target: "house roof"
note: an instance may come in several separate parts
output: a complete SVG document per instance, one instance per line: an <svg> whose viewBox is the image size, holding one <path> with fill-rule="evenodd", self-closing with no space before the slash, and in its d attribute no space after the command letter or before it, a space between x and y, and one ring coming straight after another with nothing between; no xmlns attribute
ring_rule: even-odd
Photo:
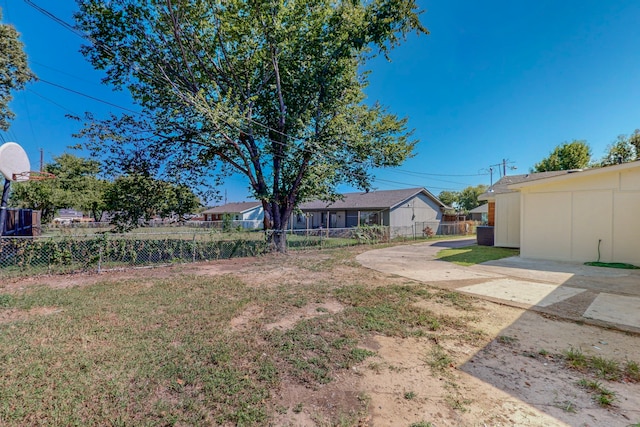
<svg viewBox="0 0 640 427"><path fill-rule="evenodd" d="M640 160L636 160L636 161L624 163L616 165L594 168L583 170L567 171L568 173L561 175L556 175L544 177L544 181L542 182L534 181L536 182L520 182L509 184L510 191L516 191L520 188L532 185L541 184L551 182L562 181L579 177L589 176L631 169L640 167Z"/></svg>
<svg viewBox="0 0 640 427"><path fill-rule="evenodd" d="M398 190L388 190L364 192L348 193L343 194L343 199L331 202L317 200L303 203L299 206L302 211L318 210L329 209L333 210L350 209L388 209L393 208L421 193L425 195L431 199L441 207L448 207L423 187Z"/></svg>
<svg viewBox="0 0 640 427"><path fill-rule="evenodd" d="M229 213L243 213L250 210L261 206L261 203L257 201L251 201L247 202L228 203L224 205L211 208L206 210L201 213L204 214L209 214L218 213L222 214Z"/></svg>
<svg viewBox="0 0 640 427"><path fill-rule="evenodd" d="M562 171L556 171L533 173L516 175L504 176L494 184L484 193L479 196L477 200L492 200L496 194L503 194L518 191L510 188L511 185L534 181L567 174L571 171L564 170Z"/></svg>
<svg viewBox="0 0 640 427"><path fill-rule="evenodd" d="M469 211L470 214L477 213L488 213L488 203L486 203L484 204L479 206Z"/></svg>

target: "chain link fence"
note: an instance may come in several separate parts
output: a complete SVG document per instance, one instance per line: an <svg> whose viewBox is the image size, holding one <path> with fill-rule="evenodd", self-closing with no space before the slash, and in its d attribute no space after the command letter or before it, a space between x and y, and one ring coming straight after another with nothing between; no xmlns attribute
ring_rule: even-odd
<svg viewBox="0 0 640 427"><path fill-rule="evenodd" d="M151 233L119 235L106 233L84 236L65 236L30 238L0 238L0 271L2 276L31 274L66 273L77 271L98 271L125 266L138 266L156 264L167 264L179 262L191 262L257 255L263 250L264 242L258 239L253 240L247 239L222 240L192 233L156 234Z"/></svg>
<svg viewBox="0 0 640 427"><path fill-rule="evenodd" d="M435 221L416 222L411 225L400 227L391 227L390 232L390 238L396 240L413 240L433 237L438 236L452 236L475 235L477 226L480 225L478 221L457 221L453 222Z"/></svg>
<svg viewBox="0 0 640 427"><path fill-rule="evenodd" d="M121 234L110 233L74 234L33 237L0 237L0 278L44 274L55 274L88 271L99 272L117 268L217 260L238 257L251 257L265 253L267 249L267 235L260 231L228 233L201 230L179 231L175 228L161 232L150 230L144 232ZM415 224L410 228L377 226L356 228L291 230L287 232L287 250L319 249L364 244L374 244L399 239L432 237L424 234L424 224Z"/></svg>

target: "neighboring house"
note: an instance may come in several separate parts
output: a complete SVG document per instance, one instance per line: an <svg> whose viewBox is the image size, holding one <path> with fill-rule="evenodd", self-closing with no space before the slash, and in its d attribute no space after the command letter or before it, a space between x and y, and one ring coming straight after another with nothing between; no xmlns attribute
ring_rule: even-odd
<svg viewBox="0 0 640 427"><path fill-rule="evenodd" d="M487 222L488 210L488 203L485 203L469 211L469 216L471 220L480 222L485 223Z"/></svg>
<svg viewBox="0 0 640 427"><path fill-rule="evenodd" d="M640 222L636 219L640 208L640 161L581 171L566 171L534 179L526 179L507 184L508 193L501 193L517 199L519 210L517 225L518 243L522 257L566 261L584 262L588 261L619 262L640 265ZM512 228L507 222L514 217L499 215L504 196L496 193L493 197L495 205L495 228L496 246L502 246L498 240L499 230Z"/></svg>
<svg viewBox="0 0 640 427"><path fill-rule="evenodd" d="M264 218L263 208L261 202L255 201L248 201L250 202L228 203L224 205L211 208L206 210L200 214L204 216L204 221L223 221L227 216L233 221L242 221L242 226L245 228L256 228L261 225Z"/></svg>
<svg viewBox="0 0 640 427"><path fill-rule="evenodd" d="M56 217L52 220L56 224L70 224L76 222L83 222L83 213L74 209L59 209Z"/></svg>
<svg viewBox="0 0 640 427"><path fill-rule="evenodd" d="M555 171L551 172L546 172L507 176L503 177L488 189L489 190L477 198L482 201L488 201L487 206L487 222L488 226L494 226L494 236L493 241L495 246L503 247L520 248L520 193L516 190L510 188L510 185L538 180L555 176L567 174L567 171Z"/></svg>
<svg viewBox="0 0 640 427"><path fill-rule="evenodd" d="M346 228L367 225L377 225L390 226L393 234L412 234L416 232L414 226L418 226L421 233L426 223L436 231L442 219L443 212L447 207L436 197L424 188L412 188L408 189L349 193L344 194L342 199L334 202L315 201L303 203L299 206L301 213L293 216L291 225L294 229L317 228Z"/></svg>

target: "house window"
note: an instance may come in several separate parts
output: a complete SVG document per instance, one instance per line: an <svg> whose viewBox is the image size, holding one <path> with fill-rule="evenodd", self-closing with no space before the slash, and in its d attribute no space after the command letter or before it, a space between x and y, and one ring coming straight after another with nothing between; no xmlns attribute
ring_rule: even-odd
<svg viewBox="0 0 640 427"><path fill-rule="evenodd" d="M363 211L361 212L360 213L360 225L378 225L379 223L379 212L373 212Z"/></svg>
<svg viewBox="0 0 640 427"><path fill-rule="evenodd" d="M346 227L354 227L358 226L358 212L356 211L347 211L346 214L346 218L345 223Z"/></svg>

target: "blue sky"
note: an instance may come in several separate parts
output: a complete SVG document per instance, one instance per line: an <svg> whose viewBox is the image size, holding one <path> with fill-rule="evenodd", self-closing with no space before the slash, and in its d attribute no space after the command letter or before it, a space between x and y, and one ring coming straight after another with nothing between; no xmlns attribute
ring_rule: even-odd
<svg viewBox="0 0 640 427"><path fill-rule="evenodd" d="M391 189L422 185L436 195L443 190L459 190L469 185L490 184L489 167L508 159L508 174L525 173L559 144L574 139L584 139L591 145L594 158L602 157L607 146L620 134L630 134L640 126L640 3L636 0L545 0L533 1L489 0L482 2L471 0L419 0L423 23L432 33L427 36L413 37L391 53L391 63L380 57L367 65L372 71L367 92L370 101L379 101L395 114L408 117L419 143L414 157L395 170L376 171L376 189ZM32 70L43 80L29 85L27 90L15 93L11 108L18 116L8 132L0 133L4 140L18 142L25 148L31 160L33 169L37 169L41 147L47 161L79 142L70 135L79 129L78 123L63 117L68 113L80 115L89 110L100 116L121 110L52 85L56 84L125 107L130 107L128 96L100 84L101 73L93 70L78 52L82 39L22 0L0 0L5 22L13 24L22 35ZM70 23L75 4L72 0L31 0L37 5ZM219 190L227 192L229 202L247 199L246 182L241 178L232 178ZM499 167L494 167L493 182L499 178Z"/></svg>

